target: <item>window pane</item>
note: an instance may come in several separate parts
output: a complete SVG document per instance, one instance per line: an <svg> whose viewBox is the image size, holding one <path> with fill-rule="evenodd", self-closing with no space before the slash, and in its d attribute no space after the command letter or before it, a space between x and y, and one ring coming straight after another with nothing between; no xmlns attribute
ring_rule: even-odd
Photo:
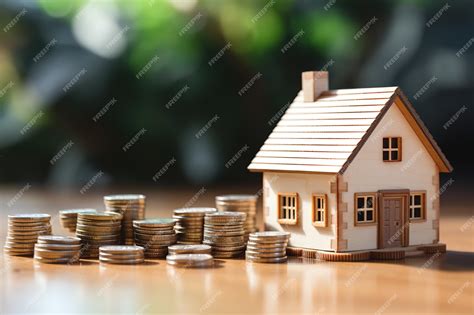
<svg viewBox="0 0 474 315"><path fill-rule="evenodd" d="M321 209L324 209L325 207L324 203L324 199L322 198L320 199L321 203Z"/></svg>
<svg viewBox="0 0 474 315"><path fill-rule="evenodd" d="M320 209L321 207L321 199L320 198L316 198L317 202L317 209Z"/></svg>
<svg viewBox="0 0 474 315"><path fill-rule="evenodd" d="M400 139L396 138L391 138L391 148L398 148L398 140Z"/></svg>
<svg viewBox="0 0 474 315"><path fill-rule="evenodd" d="M362 197L358 197L357 200L357 207L358 209L363 208L364 208L364 198Z"/></svg>
<svg viewBox="0 0 474 315"><path fill-rule="evenodd" d="M365 207L369 208L373 208L373 197L367 197L367 206Z"/></svg>
<svg viewBox="0 0 474 315"><path fill-rule="evenodd" d="M389 138L383 138L383 148L389 148Z"/></svg>
<svg viewBox="0 0 474 315"><path fill-rule="evenodd" d="M320 211L317 211L317 217L316 221L322 221L322 216Z"/></svg>
<svg viewBox="0 0 474 315"><path fill-rule="evenodd" d="M364 220L364 212L362 211L358 211L357 214L357 221L359 222L363 222Z"/></svg>
<svg viewBox="0 0 474 315"><path fill-rule="evenodd" d="M398 160L398 151L391 151L391 160L395 160L394 161Z"/></svg>
<svg viewBox="0 0 474 315"><path fill-rule="evenodd" d="M421 208L414 208L414 217L417 218L421 218Z"/></svg>
<svg viewBox="0 0 474 315"><path fill-rule="evenodd" d="M282 196L281 198L282 206L285 207L286 205L286 197Z"/></svg>
<svg viewBox="0 0 474 315"><path fill-rule="evenodd" d="M410 206L414 205L413 204L413 195L410 195Z"/></svg>
<svg viewBox="0 0 474 315"><path fill-rule="evenodd" d="M415 195L414 198L414 205L421 205L421 195Z"/></svg>
<svg viewBox="0 0 474 315"><path fill-rule="evenodd" d="M384 161L388 161L389 159L389 152L387 151L383 151L383 159Z"/></svg>
<svg viewBox="0 0 474 315"><path fill-rule="evenodd" d="M374 211L370 210L366 212L367 220L368 221L373 221L373 212Z"/></svg>

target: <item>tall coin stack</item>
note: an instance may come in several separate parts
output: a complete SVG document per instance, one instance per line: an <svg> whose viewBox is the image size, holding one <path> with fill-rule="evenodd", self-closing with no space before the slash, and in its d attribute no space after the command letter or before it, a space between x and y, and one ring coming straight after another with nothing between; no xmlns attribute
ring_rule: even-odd
<svg viewBox="0 0 474 315"><path fill-rule="evenodd" d="M94 209L67 209L65 210L60 210L59 212L60 222L62 227L69 230L69 231L74 233L76 229L77 219L77 214L80 213L94 213L98 212Z"/></svg>
<svg viewBox="0 0 474 315"><path fill-rule="evenodd" d="M100 246L100 252L99 259L101 263L118 264L139 264L144 263L144 251L143 247L131 245L117 245L115 246Z"/></svg>
<svg viewBox="0 0 474 315"><path fill-rule="evenodd" d="M288 241L290 237L290 233L286 232L271 231L251 233L247 244L246 256L246 260L261 263L279 263L287 261L287 257L286 252Z"/></svg>
<svg viewBox="0 0 474 315"><path fill-rule="evenodd" d="M38 237L38 241L35 246L34 255L35 260L44 263L55 263L62 264L67 263L69 264L78 262L80 258L81 245L81 241L79 238L66 236L44 235Z"/></svg>
<svg viewBox="0 0 474 315"><path fill-rule="evenodd" d="M178 237L178 244L198 244L202 243L203 238L203 234L204 216L209 213L217 212L218 211L214 208L196 207L198 208L187 208L175 209L173 217L176 221L175 229Z"/></svg>
<svg viewBox="0 0 474 315"><path fill-rule="evenodd" d="M4 247L4 253L14 256L33 256L34 252L34 247L37 241L39 235L50 235L52 230L50 222L51 216L47 214L17 214L8 216L8 232L6 241Z"/></svg>
<svg viewBox="0 0 474 315"><path fill-rule="evenodd" d="M257 203L258 197L255 195L242 195L237 194L233 195L228 195L216 196L216 207L219 211L242 212L247 214L246 220L244 224L244 229L246 233L246 239L248 238L248 234L258 231L257 226Z"/></svg>
<svg viewBox="0 0 474 315"><path fill-rule="evenodd" d="M120 214L108 213L79 213L78 215L76 231L76 237L81 238L82 248L81 257L96 258L99 256L99 247L106 245L116 245L120 243L120 236L122 216Z"/></svg>
<svg viewBox="0 0 474 315"><path fill-rule="evenodd" d="M212 255L216 258L233 258L242 256L245 250L245 238L244 223L246 219L246 214L239 212L216 212L214 213L206 214L204 221L204 239L203 243L212 246Z"/></svg>
<svg viewBox="0 0 474 315"><path fill-rule="evenodd" d="M174 230L175 222L173 219L159 218L157 219L153 219L137 220L133 221L133 224L135 236L135 244L144 248L145 258L165 258L168 252L168 246L175 244L177 240L177 236Z"/></svg>
<svg viewBox="0 0 474 315"><path fill-rule="evenodd" d="M122 244L130 245L134 245L133 220L141 220L145 218L145 214L146 198L144 195L127 194L123 195L115 195L105 196L104 200L106 212L118 213L123 216L122 222L121 241Z"/></svg>

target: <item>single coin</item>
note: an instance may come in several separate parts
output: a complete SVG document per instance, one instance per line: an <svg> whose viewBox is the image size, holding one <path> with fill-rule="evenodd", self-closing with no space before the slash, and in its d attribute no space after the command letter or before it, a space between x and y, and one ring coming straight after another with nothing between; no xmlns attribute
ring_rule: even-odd
<svg viewBox="0 0 474 315"><path fill-rule="evenodd" d="M263 231L265 232L261 232L253 233L250 235L250 237L258 239L263 238L274 238L281 239L279 238L287 239L289 238L291 234L289 232L273 231Z"/></svg>
<svg viewBox="0 0 474 315"><path fill-rule="evenodd" d="M258 197L257 195L243 194L229 194L227 195L220 195L215 197L215 200L218 201L257 201Z"/></svg>
<svg viewBox="0 0 474 315"><path fill-rule="evenodd" d="M154 218L156 219L136 220L133 221L133 225L137 226L138 227L144 227L142 228L148 227L152 228L159 227L165 227L174 226L175 222L173 219L167 218Z"/></svg>
<svg viewBox="0 0 474 315"><path fill-rule="evenodd" d="M72 217L77 217L77 214L80 213L96 213L97 211L96 209L92 209L84 208L82 209L68 209L60 210L59 213L61 216Z"/></svg>
<svg viewBox="0 0 474 315"><path fill-rule="evenodd" d="M100 247L100 251L102 252L115 253L120 253L139 252L143 252L144 248L140 246L122 246L118 245L120 246L104 246Z"/></svg>
<svg viewBox="0 0 474 315"><path fill-rule="evenodd" d="M43 263L54 264L71 264L79 262L79 257L61 258L46 258L39 256L34 256L34 259L39 262Z"/></svg>
<svg viewBox="0 0 474 315"><path fill-rule="evenodd" d="M208 254L180 254L176 255L168 255L166 258L168 264L183 267L204 267L211 266L213 262L213 257Z"/></svg>
<svg viewBox="0 0 474 315"><path fill-rule="evenodd" d="M264 252L247 250L245 253L250 256L256 257L267 258L278 257L282 257L286 256L286 250L277 252Z"/></svg>
<svg viewBox="0 0 474 315"><path fill-rule="evenodd" d="M36 243L34 248L38 248L53 251L77 251L81 250L82 246L83 245L76 245L56 244L52 244Z"/></svg>
<svg viewBox="0 0 474 315"><path fill-rule="evenodd" d="M82 220L81 219L93 221L104 221L117 220L115 221L121 220L122 216L120 214L103 212L103 213L98 212L96 213L78 213L78 221Z"/></svg>
<svg viewBox="0 0 474 315"><path fill-rule="evenodd" d="M53 235L46 235L42 236L38 236L38 242L50 243L59 244L78 244L80 243L80 239L76 237L67 236Z"/></svg>
<svg viewBox="0 0 474 315"><path fill-rule="evenodd" d="M251 262L264 263L279 263L286 262L287 260L287 256L282 257L268 258L264 258L247 255L246 256L246 260Z"/></svg>
<svg viewBox="0 0 474 315"><path fill-rule="evenodd" d="M198 245L173 245L168 247L168 251L171 253L176 254L186 254L199 253L210 254L211 250L211 246L202 244Z"/></svg>
<svg viewBox="0 0 474 315"><path fill-rule="evenodd" d="M146 196L142 194L118 194L114 195L110 195L104 196L104 201L124 201L137 200L141 200L146 199Z"/></svg>
<svg viewBox="0 0 474 315"><path fill-rule="evenodd" d="M8 215L8 219L12 222L27 222L38 221L45 222L50 221L51 217L49 214L43 214L36 213L32 214L18 214Z"/></svg>
<svg viewBox="0 0 474 315"><path fill-rule="evenodd" d="M208 207L194 207L192 208L185 208L175 209L174 212L175 215L188 216L202 216L210 213L217 212L217 209Z"/></svg>

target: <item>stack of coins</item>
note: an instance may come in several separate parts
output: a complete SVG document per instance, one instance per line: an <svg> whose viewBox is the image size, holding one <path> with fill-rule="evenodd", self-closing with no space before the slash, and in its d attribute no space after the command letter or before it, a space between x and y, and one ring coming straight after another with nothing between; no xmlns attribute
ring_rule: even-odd
<svg viewBox="0 0 474 315"><path fill-rule="evenodd" d="M287 261L286 251L289 238L290 238L290 233L286 232L270 231L265 232L259 232L250 234L248 244L247 242L246 258L248 261L264 263L279 263Z"/></svg>
<svg viewBox="0 0 474 315"><path fill-rule="evenodd" d="M135 244L144 247L146 258L165 258L168 252L168 246L176 243L177 239L176 233L174 230L175 221L172 219L156 219L137 220L133 221L133 224L135 236Z"/></svg>
<svg viewBox="0 0 474 315"><path fill-rule="evenodd" d="M233 258L242 256L245 250L244 224L246 217L246 213L236 212L216 212L214 213L206 214L204 228L204 239L203 243L212 246L212 255L216 258Z"/></svg>
<svg viewBox="0 0 474 315"><path fill-rule="evenodd" d="M69 209L65 210L60 210L59 212L60 218L60 222L62 227L69 230L69 231L74 233L76 230L77 218L77 214L80 213L94 213L98 212L94 209Z"/></svg>
<svg viewBox="0 0 474 315"><path fill-rule="evenodd" d="M80 238L65 236L43 235L45 236L39 236L37 244L35 245L34 254L34 258L38 261L44 263L58 263L62 264L67 263L69 264L78 262L80 258L81 242Z"/></svg>
<svg viewBox="0 0 474 315"><path fill-rule="evenodd" d="M96 258L99 256L99 247L105 245L115 245L120 243L120 236L122 216L120 214L106 213L79 213L78 215L76 231L76 236L81 239L81 242L83 246L82 250L81 257Z"/></svg>
<svg viewBox="0 0 474 315"><path fill-rule="evenodd" d="M169 255L188 254L211 254L211 246L202 244L197 244L195 245L173 245L168 247L168 249Z"/></svg>
<svg viewBox="0 0 474 315"><path fill-rule="evenodd" d="M4 252L7 254L17 256L33 256L34 252L34 247L39 235L46 235L51 234L52 231L50 222L51 216L47 214L17 214L8 216L8 232L6 241L4 247Z"/></svg>
<svg viewBox="0 0 474 315"><path fill-rule="evenodd" d="M246 240L249 233L253 233L258 231L257 224L257 203L258 197L255 195L223 195L221 196L216 196L216 208L220 211L243 212L247 214L246 220L244 226L246 234Z"/></svg>
<svg viewBox="0 0 474 315"><path fill-rule="evenodd" d="M175 255L168 255L166 258L168 264L179 267L192 268L205 268L213 266L213 257L208 254L179 254Z"/></svg>
<svg viewBox="0 0 474 315"><path fill-rule="evenodd" d="M130 245L134 245L133 220L140 220L145 218L145 195L124 194L126 195L112 195L104 197L104 201L106 209L106 212L111 212L121 214L123 217L122 221L121 242L123 244Z"/></svg>
<svg viewBox="0 0 474 315"><path fill-rule="evenodd" d="M175 209L173 217L176 221L175 229L178 237L178 244L198 244L202 243L203 236L203 232L204 216L208 213L213 213L218 211L214 208L183 208L179 209Z"/></svg>
<svg viewBox="0 0 474 315"><path fill-rule="evenodd" d="M99 259L101 263L120 264L140 264L144 262L144 248L139 246L128 245L119 245L115 246L101 246Z"/></svg>

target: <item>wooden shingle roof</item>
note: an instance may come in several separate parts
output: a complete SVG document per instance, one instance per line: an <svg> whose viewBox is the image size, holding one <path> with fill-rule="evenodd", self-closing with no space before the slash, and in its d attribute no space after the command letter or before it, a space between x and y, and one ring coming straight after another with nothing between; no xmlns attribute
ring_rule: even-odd
<svg viewBox="0 0 474 315"><path fill-rule="evenodd" d="M441 172L449 172L453 169L423 123L398 87L330 90L322 93L315 102L304 102L302 90L294 100L248 167L249 170L258 172L269 171L330 173L343 173L384 115L392 104L397 104L438 165Z"/></svg>

